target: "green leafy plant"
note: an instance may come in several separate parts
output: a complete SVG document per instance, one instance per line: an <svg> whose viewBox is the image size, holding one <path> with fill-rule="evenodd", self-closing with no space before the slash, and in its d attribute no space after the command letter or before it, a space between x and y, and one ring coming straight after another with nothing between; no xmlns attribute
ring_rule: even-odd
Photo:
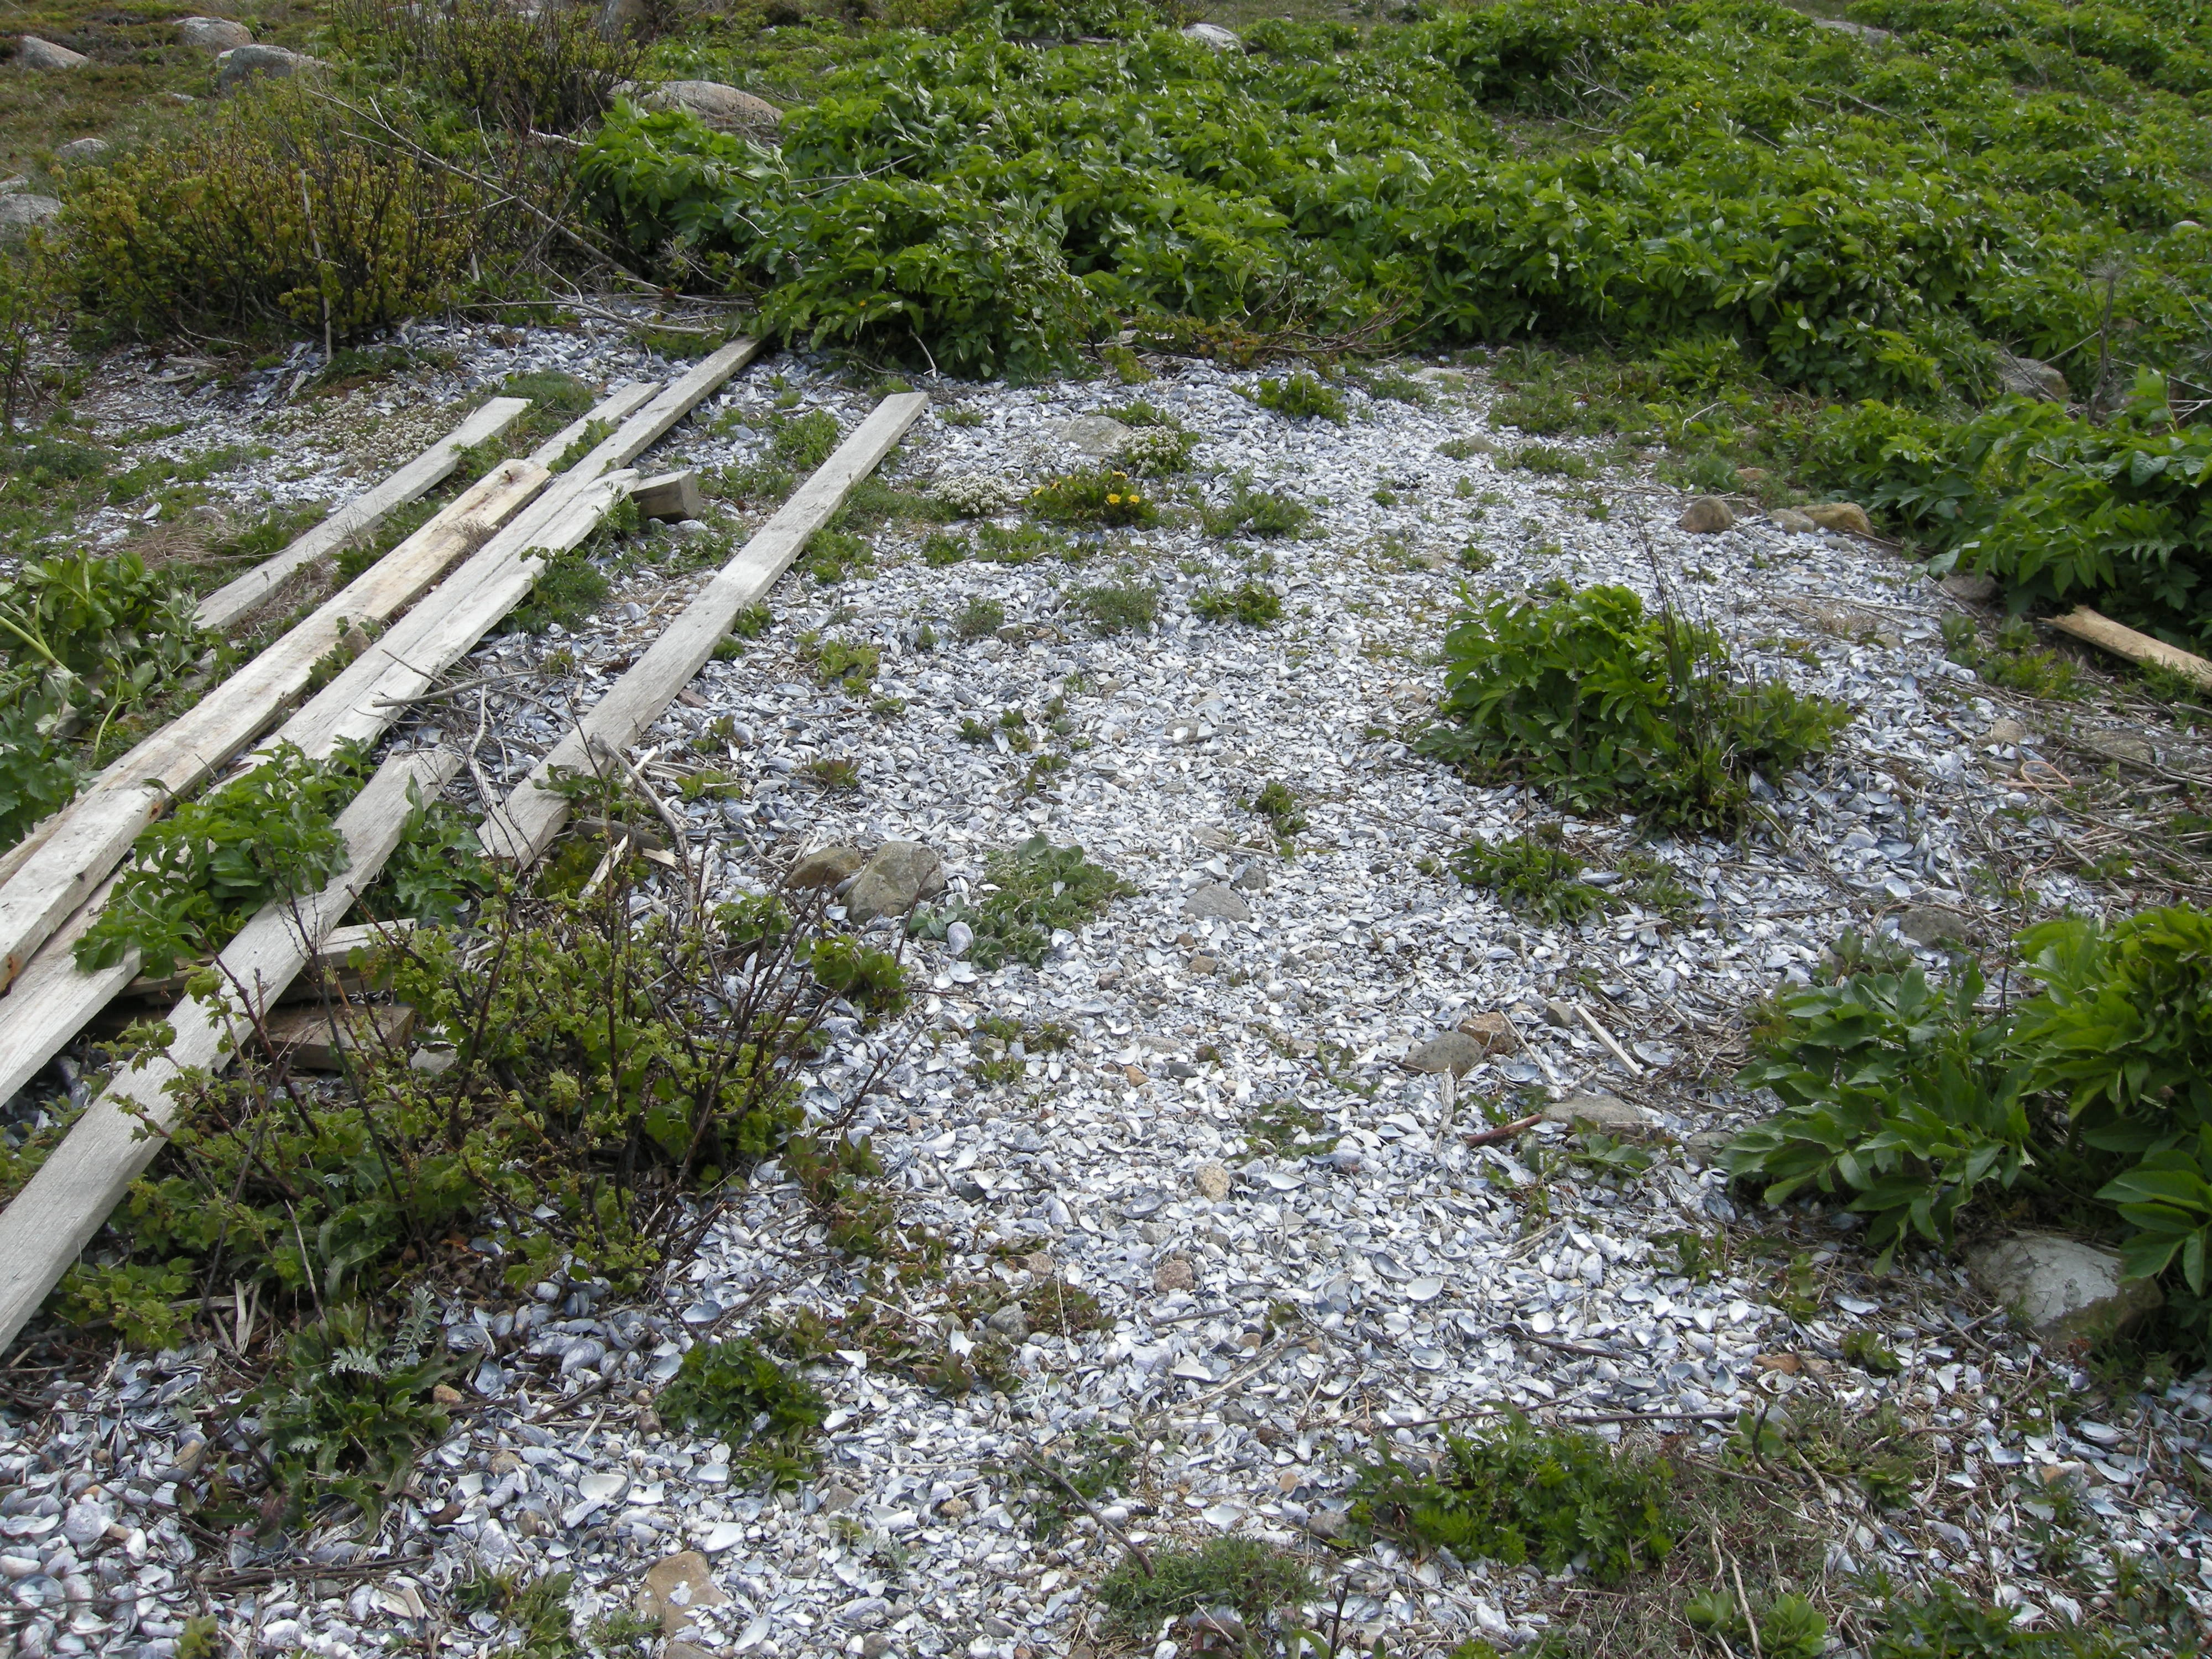
<svg viewBox="0 0 2212 1659"><path fill-rule="evenodd" d="M1440 710L1444 720L1421 735L1416 748L1484 779L1516 778L1535 785L1577 811L1632 809L1659 826L1726 832L1749 810L1753 772L1784 773L1825 751L1850 716L1839 704L1795 693L1784 684L1739 680L1717 634L1680 619L1669 607L1648 617L1638 596L1626 588L1600 586L1551 600L1497 599L1466 612L1445 636L1446 690Z"/></svg>
<svg viewBox="0 0 2212 1659"><path fill-rule="evenodd" d="M1266 538L1296 535L1311 521L1312 511L1303 502L1279 492L1252 489L1248 482L1239 481L1224 502L1205 508L1201 517L1207 535L1223 539L1242 534Z"/></svg>
<svg viewBox="0 0 2212 1659"><path fill-rule="evenodd" d="M571 632L581 626L605 600L611 590L607 576L592 559L588 544L553 554L545 560L526 599L511 613L510 625L522 633L542 634L556 625Z"/></svg>
<svg viewBox="0 0 2212 1659"><path fill-rule="evenodd" d="M749 1340L696 1343L684 1353L677 1374L658 1396L654 1405L660 1416L742 1446L736 1460L770 1486L787 1484L816 1461L812 1443L828 1412L818 1392Z"/></svg>
<svg viewBox="0 0 2212 1659"><path fill-rule="evenodd" d="M1058 477L1034 488L1024 503L1029 512L1047 521L1074 525L1121 527L1150 526L1158 520L1158 506L1126 471L1101 466Z"/></svg>
<svg viewBox="0 0 2212 1659"><path fill-rule="evenodd" d="M76 963L88 971L118 963L135 949L143 971L158 976L173 973L179 962L213 954L264 903L319 890L346 866L346 851L333 821L365 779L365 757L350 750L327 763L311 762L295 747L284 744L248 773L216 787L142 831L128 865L99 917L74 946Z"/></svg>
<svg viewBox="0 0 2212 1659"><path fill-rule="evenodd" d="M1250 809L1267 819L1273 832L1279 837L1291 836L1309 826L1296 793L1280 780L1270 780L1255 793L1249 805Z"/></svg>
<svg viewBox="0 0 2212 1659"><path fill-rule="evenodd" d="M1347 420L1346 406L1341 393L1310 373L1301 371L1283 379L1261 379L1251 395L1260 405L1295 419L1322 418L1341 425Z"/></svg>
<svg viewBox="0 0 2212 1659"><path fill-rule="evenodd" d="M924 541L921 551L921 561L927 568L940 568L961 562L969 558L971 550L968 541L941 532L933 533Z"/></svg>
<svg viewBox="0 0 2212 1659"><path fill-rule="evenodd" d="M1103 635L1131 631L1148 631L1158 618L1158 598L1156 589L1131 583L1080 587L1071 597L1071 605L1087 618L1096 632Z"/></svg>
<svg viewBox="0 0 2212 1659"><path fill-rule="evenodd" d="M1465 884L1494 892L1513 907L1551 922L1575 921L1605 911L1608 896L1603 889L1582 881L1585 863L1565 848L1558 824L1543 824L1527 833L1493 843L1479 836L1451 856L1450 868Z"/></svg>
<svg viewBox="0 0 2212 1659"><path fill-rule="evenodd" d="M1282 615L1281 598L1274 590L1258 581L1245 581L1233 589L1207 588L1192 599L1192 612L1208 621L1218 623L1233 622L1255 628L1271 627Z"/></svg>
<svg viewBox="0 0 2212 1659"><path fill-rule="evenodd" d="M945 905L917 908L908 920L908 931L918 937L942 940L952 922L965 922L975 933L969 958L988 970L1012 959L1035 968L1043 961L1054 930L1077 928L1096 915L1109 900L1134 891L1110 871L1087 860L1079 847L1056 847L1040 835L1011 850L993 854L985 864L986 889L978 905L957 901Z"/></svg>
<svg viewBox="0 0 2212 1659"><path fill-rule="evenodd" d="M1434 1468L1386 1457L1360 1471L1351 1513L1357 1522L1382 1534L1430 1547L1445 1546L1464 1559L1484 1557L1515 1565L1530 1561L1554 1572L1584 1557L1591 1577L1609 1585L1667 1558L1680 1524L1671 1511L1671 1468L1658 1458L1615 1449L1584 1431L1540 1430L1516 1415L1480 1438L1449 1437L1442 1462Z"/></svg>
<svg viewBox="0 0 2212 1659"><path fill-rule="evenodd" d="M1772 1659L1821 1659L1828 1629L1826 1620L1808 1599L1796 1592L1785 1592L1763 1602L1747 1617L1741 1598L1734 1593L1716 1589L1698 1593L1686 1602L1683 1614L1692 1628L1725 1644L1729 1651L1756 1651Z"/></svg>
<svg viewBox="0 0 2212 1659"><path fill-rule="evenodd" d="M335 1307L290 1339L283 1369L262 1385L257 1401L275 1490L283 1499L283 1515L298 1521L340 1503L374 1518L411 1474L418 1449L446 1434L447 1413L426 1396L448 1368L434 1347L436 1321L428 1292L418 1293L388 1343L358 1304Z"/></svg>
<svg viewBox="0 0 2212 1659"><path fill-rule="evenodd" d="M1153 1638L1167 1622L1220 1608L1231 1609L1247 1632L1266 1631L1280 1615L1300 1607L1317 1593L1311 1572L1296 1555L1256 1540L1225 1536L1194 1548L1178 1547L1154 1551L1146 1564L1127 1556L1099 1583L1097 1595L1121 1633L1132 1638Z"/></svg>
<svg viewBox="0 0 2212 1659"><path fill-rule="evenodd" d="M954 623L953 631L959 639L969 642L994 635L1006 623L1006 610L1001 601L981 596L972 596Z"/></svg>

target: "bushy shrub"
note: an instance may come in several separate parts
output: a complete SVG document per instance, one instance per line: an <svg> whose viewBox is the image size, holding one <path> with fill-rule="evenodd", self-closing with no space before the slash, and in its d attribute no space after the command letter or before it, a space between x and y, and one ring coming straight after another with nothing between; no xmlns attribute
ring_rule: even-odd
<svg viewBox="0 0 2212 1659"><path fill-rule="evenodd" d="M1711 832L1732 830L1749 806L1753 772L1784 774L1826 750L1850 716L1842 706L1773 684L1737 679L1718 635L1663 610L1650 617L1631 589L1600 586L1552 600L1497 599L1464 614L1445 636L1446 688L1439 723L1418 739L1418 750L1482 777L1521 779L1577 811L1632 810L1656 824Z"/></svg>
<svg viewBox="0 0 2212 1659"><path fill-rule="evenodd" d="M2028 927L2015 939L2023 969L2044 988L2009 1010L1982 1011L1980 968L1967 957L1940 988L1919 968L1879 961L1782 998L1764 1050L1739 1081L1774 1091L1782 1112L1738 1138L1729 1156L1732 1171L1759 1181L1770 1202L1817 1192L1869 1217L1869 1241L1887 1258L1911 1238L1948 1245L1969 1209L2014 1191L2056 1212L2101 1206L2119 1231L2130 1276L2165 1279L2173 1300L2202 1333L2212 1241L2212 915L2179 905L2109 923L2073 917Z"/></svg>
<svg viewBox="0 0 2212 1659"><path fill-rule="evenodd" d="M436 7L399 3L393 0L341 0L333 17L337 40L349 53L393 76L425 85L498 127L526 137L532 130L568 133L602 116L613 104L616 87L635 75L642 49L628 33L604 31L598 11L587 6L514 7L493 0L448 0Z"/></svg>
<svg viewBox="0 0 2212 1659"><path fill-rule="evenodd" d="M1666 1558L1680 1528L1668 1498L1672 1471L1662 1460L1613 1448L1583 1431L1539 1429L1516 1415L1481 1437L1449 1437L1439 1468L1385 1459L1361 1471L1351 1513L1356 1522L1381 1534L1431 1547L1448 1547L1462 1559L1488 1558L1516 1566L1527 1561L1555 1573L1581 1557L1595 1581L1608 1585Z"/></svg>
<svg viewBox="0 0 2212 1659"><path fill-rule="evenodd" d="M337 105L281 82L240 94L196 125L69 176L63 222L70 240L76 293L86 309L129 331L152 337L177 328L251 330L277 325L331 329L341 339L444 307L470 273L471 252L490 245L489 205L461 176L362 132L353 117Z"/></svg>

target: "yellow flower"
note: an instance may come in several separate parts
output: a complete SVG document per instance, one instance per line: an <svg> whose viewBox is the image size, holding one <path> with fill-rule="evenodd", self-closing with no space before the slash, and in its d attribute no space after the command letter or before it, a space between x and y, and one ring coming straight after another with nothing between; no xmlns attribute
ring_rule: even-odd
<svg viewBox="0 0 2212 1659"><path fill-rule="evenodd" d="M1109 505L1121 505L1121 497L1115 494L1109 494L1106 499Z"/></svg>

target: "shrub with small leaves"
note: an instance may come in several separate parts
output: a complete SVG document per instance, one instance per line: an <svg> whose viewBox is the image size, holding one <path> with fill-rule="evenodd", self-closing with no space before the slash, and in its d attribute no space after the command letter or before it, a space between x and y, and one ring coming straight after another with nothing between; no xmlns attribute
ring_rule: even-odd
<svg viewBox="0 0 2212 1659"><path fill-rule="evenodd" d="M974 641L994 635L1006 622L1006 608L1000 601L981 596L971 596L954 625L954 633L963 641Z"/></svg>
<svg viewBox="0 0 2212 1659"><path fill-rule="evenodd" d="M1192 599L1192 612L1207 621L1219 623L1233 622L1251 627L1267 628L1280 618L1282 608L1280 595L1261 582L1245 581L1233 589L1207 588Z"/></svg>
<svg viewBox="0 0 2212 1659"><path fill-rule="evenodd" d="M738 1462L770 1486L783 1485L813 1464L817 1455L812 1443L829 1410L817 1389L750 1341L742 1340L697 1343L683 1356L676 1376L655 1399L655 1412L663 1418L741 1446Z"/></svg>
<svg viewBox="0 0 2212 1659"><path fill-rule="evenodd" d="M1158 618L1158 594L1152 587L1133 584L1115 584L1080 588L1071 597L1072 606L1088 619L1095 631L1102 635L1150 629Z"/></svg>
<svg viewBox="0 0 2212 1659"><path fill-rule="evenodd" d="M1310 372L1301 371L1283 379L1262 379L1252 396L1262 406L1294 419L1322 418L1341 425L1347 420L1346 404L1341 393Z"/></svg>

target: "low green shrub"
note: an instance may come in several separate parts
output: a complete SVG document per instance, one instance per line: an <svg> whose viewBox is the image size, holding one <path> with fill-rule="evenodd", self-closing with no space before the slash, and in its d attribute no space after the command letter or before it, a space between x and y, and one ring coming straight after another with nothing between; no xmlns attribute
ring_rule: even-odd
<svg viewBox="0 0 2212 1659"><path fill-rule="evenodd" d="M1256 791L1249 804L1249 809L1267 818L1271 828L1279 837L1289 836L1308 827L1308 822L1296 793L1280 780L1271 780Z"/></svg>
<svg viewBox="0 0 2212 1659"><path fill-rule="evenodd" d="M816 531L809 540L800 566L818 583L828 586L872 566L872 553L866 539L856 534L830 526Z"/></svg>
<svg viewBox="0 0 2212 1659"><path fill-rule="evenodd" d="M1109 870L1086 860L1080 847L1056 847L1040 834L1012 850L993 854L986 862L985 880L994 890L982 894L979 903L960 901L917 908L908 921L908 931L915 936L942 941L952 922L964 922L975 934L968 958L988 971L1013 959L1034 968L1042 963L1054 930L1078 928L1096 916L1111 899L1135 891Z"/></svg>
<svg viewBox="0 0 2212 1659"><path fill-rule="evenodd" d="M433 9L410 5L393 0L341 0L331 15L336 39L349 55L398 81L421 84L498 128L526 137L534 131L567 134L595 121L613 106L617 87L636 74L641 48L626 32L603 30L599 15L572 7L518 9L491 0L457 0Z"/></svg>
<svg viewBox="0 0 2212 1659"><path fill-rule="evenodd" d="M149 337L186 327L199 331L325 327L343 339L444 307L471 278L472 262L490 263L503 227L520 216L489 213L480 189L463 175L376 137L364 136L343 107L291 82L264 82L228 100L201 120L70 176L64 212L76 296L88 311L118 329Z"/></svg>
<svg viewBox="0 0 2212 1659"><path fill-rule="evenodd" d="M1157 591L1147 586L1128 583L1087 586L1076 590L1071 597L1071 605L1088 620L1095 631L1102 635L1150 629L1158 619L1159 600Z"/></svg>
<svg viewBox="0 0 2212 1659"><path fill-rule="evenodd" d="M1629 810L1662 827L1726 833L1741 823L1751 805L1753 772L1783 775L1825 751L1850 716L1841 705L1796 693L1783 684L1740 681L1717 633L1681 621L1669 607L1648 617L1638 595L1625 587L1597 586L1550 600L1498 598L1462 614L1445 636L1446 688L1439 723L1418 739L1417 750L1484 779L1514 779L1534 785L1577 812Z"/></svg>
<svg viewBox="0 0 2212 1659"><path fill-rule="evenodd" d="M2031 927L2014 939L2023 971L2043 988L2008 1008L1982 1010L1979 963L1961 957L1947 984L1931 985L1923 969L1875 958L1823 982L1781 997L1743 1085L1771 1089L1783 1105L1774 1117L1737 1137L1728 1155L1732 1173L1759 1182L1770 1203L1817 1193L1868 1217L1868 1241L1885 1261L1911 1239L1948 1247L1969 1212L1995 1207L2100 1217L2119 1238L2127 1276L2160 1279L2180 1327L2201 1341L2212 1316L2206 1285L2212 1264L2212 916L2178 905L2108 923L2072 917Z"/></svg>
<svg viewBox="0 0 2212 1659"><path fill-rule="evenodd" d="M592 558L589 542L575 548L551 554L545 559L526 599L511 612L507 626L517 631L538 635L555 626L574 632L588 620L612 590L607 576Z"/></svg>
<svg viewBox="0 0 2212 1659"><path fill-rule="evenodd" d="M1607 896L1604 889L1583 882L1585 862L1565 848L1558 825L1543 825L1535 831L1493 842L1478 836L1452 856L1449 866L1466 884L1494 892L1513 908L1549 922L1575 922L1605 911Z"/></svg>
<svg viewBox="0 0 2212 1659"><path fill-rule="evenodd" d="M790 1484L815 1462L813 1443L829 1409L817 1391L749 1340L696 1343L684 1356L676 1376L655 1399L655 1412L664 1419L727 1442L737 1450L732 1463L772 1487Z"/></svg>
<svg viewBox="0 0 2212 1659"><path fill-rule="evenodd" d="M1312 520L1312 510L1303 502L1279 492L1252 489L1248 481L1238 481L1225 501L1202 509L1202 524L1207 535L1223 539L1242 534L1264 538L1297 535Z"/></svg>
<svg viewBox="0 0 2212 1659"><path fill-rule="evenodd" d="M969 642L994 635L1006 623L1006 611L1002 602L981 596L970 597L953 627L957 637Z"/></svg>
<svg viewBox="0 0 2212 1659"><path fill-rule="evenodd" d="M157 976L172 974L179 963L214 955L263 904L319 890L345 868L348 856L334 821L367 779L367 757L349 750L327 763L312 762L295 747L283 744L254 769L179 806L142 832L105 908L73 948L77 965L87 971L114 965L136 950L143 972Z"/></svg>
<svg viewBox="0 0 2212 1659"><path fill-rule="evenodd" d="M1233 589L1206 588L1192 599L1191 611L1203 619L1218 623L1236 623L1255 628L1268 628L1281 617L1282 604L1279 594L1263 583L1247 580Z"/></svg>
<svg viewBox="0 0 2212 1659"><path fill-rule="evenodd" d="M1310 373L1301 371L1283 379L1261 379L1251 395L1260 405L1295 419L1321 418L1342 425L1349 416L1342 394Z"/></svg>
<svg viewBox="0 0 2212 1659"><path fill-rule="evenodd" d="M1680 1529L1670 1500L1671 1468L1656 1456L1613 1448L1583 1431L1540 1429L1516 1415L1480 1437L1449 1437L1440 1464L1410 1463L1387 1457L1359 1472L1351 1512L1355 1522L1378 1534L1425 1547L1448 1547L1464 1560L1486 1557L1515 1565L1531 1562L1553 1573L1577 1562L1599 1583L1612 1584L1666 1559Z"/></svg>
<svg viewBox="0 0 2212 1659"><path fill-rule="evenodd" d="M272 1489L283 1503L278 1517L235 1499L215 1505L219 1518L234 1522L248 1515L265 1529L276 1517L296 1523L345 1504L374 1520L411 1474L420 1448L444 1437L450 1426L447 1413L428 1395L452 1366L438 1348L434 1307L428 1292L419 1292L388 1340L360 1304L335 1306L301 1329L286 1346L283 1365L255 1392L262 1435L266 1441Z"/></svg>
<svg viewBox="0 0 2212 1659"><path fill-rule="evenodd" d="M2073 661L2057 653L2037 647L2034 627L2022 617L2008 617L1996 630L1994 646L1984 643L1972 618L1955 613L1942 617L1940 629L1949 659L1973 670L1987 683L2036 697L2051 700L2074 700L2081 695L2081 678Z"/></svg>
<svg viewBox="0 0 2212 1659"><path fill-rule="evenodd" d="M1071 562L1076 556L1073 544L1065 536L1027 522L1010 527L989 523L978 526L975 556L979 562L1012 566L1024 565L1043 556L1056 556Z"/></svg>
<svg viewBox="0 0 2212 1659"><path fill-rule="evenodd" d="M1257 1540L1224 1536L1195 1547L1156 1549L1146 1565L1128 1554L1098 1583L1097 1594L1120 1634L1151 1642L1170 1621L1222 1608L1231 1611L1249 1633L1246 1651L1261 1651L1262 1635L1316 1595L1318 1588L1310 1570L1295 1554Z"/></svg>
<svg viewBox="0 0 2212 1659"><path fill-rule="evenodd" d="M842 437L836 420L829 410L817 408L797 416L781 416L771 417L773 449L777 457L792 467L808 473L821 466L836 449Z"/></svg>
<svg viewBox="0 0 2212 1659"><path fill-rule="evenodd" d="M942 532L933 533L925 539L921 550L921 558L926 567L941 568L963 562L970 556L970 545L963 539Z"/></svg>

